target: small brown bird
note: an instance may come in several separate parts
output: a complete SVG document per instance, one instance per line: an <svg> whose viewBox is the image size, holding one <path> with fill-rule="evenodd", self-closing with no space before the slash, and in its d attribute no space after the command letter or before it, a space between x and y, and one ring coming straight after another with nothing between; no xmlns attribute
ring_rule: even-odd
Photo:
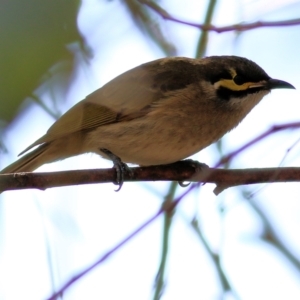
<svg viewBox="0 0 300 300"><path fill-rule="evenodd" d="M26 172L32 171L42 165L48 163L87 152L93 152L99 154L116 162L118 156L123 163L127 162L145 166L150 165L167 164L181 160L203 149L219 139L226 133L238 125L241 121L261 99L273 89L280 88L294 88L290 83L270 78L265 71L252 61L241 57L233 56L213 56L201 59L194 59L182 57L163 58L143 64L126 72L115 78L74 106L57 120L44 135L19 154L21 155L37 145L38 147L1 171L1 173Z"/></svg>

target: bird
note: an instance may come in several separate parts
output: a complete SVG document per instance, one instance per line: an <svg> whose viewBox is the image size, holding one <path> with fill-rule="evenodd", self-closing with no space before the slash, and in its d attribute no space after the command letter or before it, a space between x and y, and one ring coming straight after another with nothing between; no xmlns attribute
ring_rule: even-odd
<svg viewBox="0 0 300 300"><path fill-rule="evenodd" d="M166 57L142 64L118 76L92 93L72 107L55 122L44 135L21 152L22 157L2 170L0 174L32 171L44 164L89 152L95 153L113 161L118 173L122 172L122 167L128 163L144 166L168 164L182 160L200 151L218 140L225 134L237 126L245 117L271 90L281 88L294 89L293 85L283 80L273 79L259 66L251 60L237 56L211 56L198 59L183 57Z"/></svg>

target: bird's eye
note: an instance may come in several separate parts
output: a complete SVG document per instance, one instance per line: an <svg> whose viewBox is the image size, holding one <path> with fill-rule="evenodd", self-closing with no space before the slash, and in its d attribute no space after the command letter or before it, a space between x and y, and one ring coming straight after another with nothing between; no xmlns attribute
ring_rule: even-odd
<svg viewBox="0 0 300 300"><path fill-rule="evenodd" d="M246 82L245 78L241 77L243 76L237 75L233 78L234 83L238 85L241 85L245 83Z"/></svg>

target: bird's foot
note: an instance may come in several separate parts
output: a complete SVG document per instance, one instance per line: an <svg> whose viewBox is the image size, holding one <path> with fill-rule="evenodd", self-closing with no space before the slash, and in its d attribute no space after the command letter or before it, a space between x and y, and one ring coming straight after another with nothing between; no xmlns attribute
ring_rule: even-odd
<svg viewBox="0 0 300 300"><path fill-rule="evenodd" d="M189 164L195 168L196 172L199 172L204 170L210 167L204 163L201 163L195 160L189 159L185 159L187 160L179 161L183 163L187 163ZM190 182L186 183L183 181L178 181L178 184L182 187L186 187L190 185L192 183Z"/></svg>
<svg viewBox="0 0 300 300"><path fill-rule="evenodd" d="M116 171L116 180L114 183L114 184L119 185L118 189L114 191L120 191L121 188L124 182L124 177L126 173L129 174L133 173L132 172L130 168L128 167L126 163L122 162L122 160L117 156L107 149L103 148L100 148L102 149L98 149L102 152L110 159L111 159L113 163L113 167Z"/></svg>

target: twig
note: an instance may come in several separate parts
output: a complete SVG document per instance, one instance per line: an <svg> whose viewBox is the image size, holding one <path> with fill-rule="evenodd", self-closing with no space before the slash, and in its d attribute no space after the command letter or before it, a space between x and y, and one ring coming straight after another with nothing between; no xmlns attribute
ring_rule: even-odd
<svg viewBox="0 0 300 300"><path fill-rule="evenodd" d="M150 218L135 230L120 242L114 247L106 253L100 257L97 261L76 275L64 284L58 291L51 295L52 296L46 300L55 300L61 295L72 285L78 280L91 271L96 267L102 263L118 250L125 244L128 242L156 219L162 214L163 210L163 208L161 208L157 213Z"/></svg>
<svg viewBox="0 0 300 300"><path fill-rule="evenodd" d="M169 246L169 240L170 232L174 211L174 209L169 209L170 206L173 207L172 203L174 200L176 190L178 185L174 182L172 182L169 188L168 194L166 195L165 200L163 204L164 210L164 224L163 231L162 250L160 263L155 282L155 289L154 293L153 300L159 300L164 292L165 284L165 271L167 262Z"/></svg>
<svg viewBox="0 0 300 300"><path fill-rule="evenodd" d="M295 129L300 127L300 122L295 122L291 123L288 123L279 125L275 125L247 143L243 146L225 156L216 164L216 168L222 165L227 163L234 157L246 149L260 141L268 136L277 132L289 129Z"/></svg>
<svg viewBox="0 0 300 300"><path fill-rule="evenodd" d="M195 216L191 222L191 224L193 229L202 243L206 251L211 259L213 264L215 268L224 294L229 291L233 294L236 299L240 299L239 298L237 294L231 285L225 274L221 265L220 255L215 253L211 248L208 243L203 234L199 226L199 224L198 220Z"/></svg>
<svg viewBox="0 0 300 300"><path fill-rule="evenodd" d="M247 192L243 192L243 196L247 199L249 204L254 211L258 214L263 223L264 229L263 235L261 237L264 241L269 243L273 246L277 248L291 263L297 270L299 273L300 271L300 261L297 256L292 253L285 244L278 236L274 227L271 222L267 216L257 203L253 200L253 196L248 194Z"/></svg>
<svg viewBox="0 0 300 300"><path fill-rule="evenodd" d="M293 26L300 25L300 18L287 20L279 21L274 21L270 22L264 21L259 21L251 23L245 24L247 23L242 23L226 26L219 27L211 25L200 24L187 21L184 21L173 16L156 4L151 1L147 0L139 0L139 2L149 7L164 19L185 25L195 27L204 31L211 31L215 32L220 33L231 31L238 31L238 32L251 30L260 28L269 27L278 27Z"/></svg>
<svg viewBox="0 0 300 300"><path fill-rule="evenodd" d="M204 57L207 49L208 41L208 36L209 32L207 31L201 31L200 37L197 45L196 54L196 58L200 58ZM204 21L204 25L206 26L210 26L212 21L213 15L215 11L216 3L217 5L217 0L212 0L210 1L209 1L207 10Z"/></svg>

